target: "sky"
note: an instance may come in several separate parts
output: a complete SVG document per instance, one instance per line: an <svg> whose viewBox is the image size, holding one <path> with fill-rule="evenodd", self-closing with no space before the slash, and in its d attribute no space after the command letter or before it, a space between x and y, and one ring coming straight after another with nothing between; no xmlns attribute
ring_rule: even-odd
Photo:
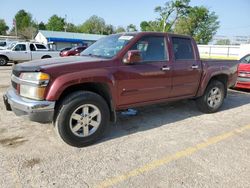
<svg viewBox="0 0 250 188"><path fill-rule="evenodd" d="M145 21L154 20L158 16L154 11L155 6L162 6L167 0L128 0L124 1L114 0L76 0L72 1L68 0L17 0L5 1L5 0L0 3L0 19L4 19L9 26L12 27L12 20L18 10L23 9L31 13L34 19L38 22L42 21L46 22L54 13L64 18L67 14L67 21L76 24L81 24L92 15L97 15L105 19L106 23L116 26L126 26L132 23L139 27L141 21ZM219 16L220 26L221 26L216 35L235 36L250 36L250 0L191 0L190 6L204 6L215 12Z"/></svg>

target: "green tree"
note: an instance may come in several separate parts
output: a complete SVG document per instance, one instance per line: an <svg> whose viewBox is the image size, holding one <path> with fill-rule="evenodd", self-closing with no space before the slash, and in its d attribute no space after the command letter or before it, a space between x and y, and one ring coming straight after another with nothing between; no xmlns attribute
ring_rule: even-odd
<svg viewBox="0 0 250 188"><path fill-rule="evenodd" d="M126 32L125 28L121 26L118 26L115 31L115 33L121 33Z"/></svg>
<svg viewBox="0 0 250 188"><path fill-rule="evenodd" d="M80 32L94 34L103 34L105 32L106 26L104 19L95 15L92 16L81 25L79 29L80 29Z"/></svg>
<svg viewBox="0 0 250 188"><path fill-rule="evenodd" d="M231 43L232 42L228 39L221 39L217 41L216 44L217 45L230 45Z"/></svg>
<svg viewBox="0 0 250 188"><path fill-rule="evenodd" d="M16 13L15 17L16 25L18 30L21 31L26 28L33 26L32 17L32 15L28 12L26 12L26 11L22 9L23 10L20 10Z"/></svg>
<svg viewBox="0 0 250 188"><path fill-rule="evenodd" d="M154 21L143 21L140 26L142 31L153 31L168 32L172 31L175 24L179 18L187 14L187 13L189 9L189 4L190 0L171 0L173 1L166 2L164 6L159 6L155 8L155 12L159 14L159 17Z"/></svg>
<svg viewBox="0 0 250 188"><path fill-rule="evenodd" d="M0 19L0 35L6 35L7 33L5 32L7 32L9 28L6 24L5 20L4 19Z"/></svg>
<svg viewBox="0 0 250 188"><path fill-rule="evenodd" d="M50 17L47 24L46 23L46 27L48 30L55 31L64 31L65 23L65 22L64 18L60 17L56 15L54 15Z"/></svg>
<svg viewBox="0 0 250 188"><path fill-rule="evenodd" d="M162 29L162 26L161 21L160 23L157 19L156 21L147 21L149 22L145 21L141 22L140 27L141 27L141 31L157 31L155 32L160 31L161 33Z"/></svg>
<svg viewBox="0 0 250 188"><path fill-rule="evenodd" d="M215 13L216 12L211 12L205 7L201 6L201 7L196 6L191 8L190 7L188 14L179 19L176 24L174 31L179 34L184 34L192 36L196 41L197 43L202 44L207 44L212 38L216 33L217 29L219 28L219 24L218 17Z"/></svg>
<svg viewBox="0 0 250 188"><path fill-rule="evenodd" d="M67 26L66 31L69 32L78 32L78 30L79 30L77 26L72 23L67 23L66 26Z"/></svg>
<svg viewBox="0 0 250 188"><path fill-rule="evenodd" d="M38 29L41 30L46 30L46 26L44 22L40 22L38 25Z"/></svg>
<svg viewBox="0 0 250 188"><path fill-rule="evenodd" d="M133 24L129 24L126 29L128 33L129 32L134 32L138 31L135 25Z"/></svg>
<svg viewBox="0 0 250 188"><path fill-rule="evenodd" d="M37 31L37 26L35 22L33 21L32 16L29 12L26 12L26 11L22 9L17 12L14 18L16 23L18 35L22 37L23 38L28 39L32 39ZM14 33L15 29L15 25L12 29L11 33Z"/></svg>
<svg viewBox="0 0 250 188"><path fill-rule="evenodd" d="M115 31L114 26L110 24L108 25L106 25L104 30L103 34L108 35L113 34Z"/></svg>

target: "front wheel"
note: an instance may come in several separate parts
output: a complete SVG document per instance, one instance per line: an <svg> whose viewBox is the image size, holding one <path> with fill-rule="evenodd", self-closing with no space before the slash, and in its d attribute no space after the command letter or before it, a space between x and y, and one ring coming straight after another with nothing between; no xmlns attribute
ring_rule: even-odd
<svg viewBox="0 0 250 188"><path fill-rule="evenodd" d="M197 99L196 102L199 109L201 111L205 113L213 113L218 111L222 105L224 101L226 90L226 88L222 82L215 80L211 82L210 82L205 91L204 95Z"/></svg>
<svg viewBox="0 0 250 188"><path fill-rule="evenodd" d="M80 92L76 92L70 95L64 99L60 108L55 122L55 126L61 138L68 144L75 147L81 147L89 145L93 143L99 139L104 132L104 131L107 126L109 119L110 114L108 106L105 100L100 96L92 92L82 91Z"/></svg>

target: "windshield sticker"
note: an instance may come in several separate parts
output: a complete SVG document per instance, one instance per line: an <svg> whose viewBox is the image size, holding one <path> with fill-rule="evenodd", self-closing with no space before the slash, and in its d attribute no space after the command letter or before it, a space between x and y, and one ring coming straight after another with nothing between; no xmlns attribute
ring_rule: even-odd
<svg viewBox="0 0 250 188"><path fill-rule="evenodd" d="M118 40L130 40L135 36L122 36L118 38L120 39Z"/></svg>

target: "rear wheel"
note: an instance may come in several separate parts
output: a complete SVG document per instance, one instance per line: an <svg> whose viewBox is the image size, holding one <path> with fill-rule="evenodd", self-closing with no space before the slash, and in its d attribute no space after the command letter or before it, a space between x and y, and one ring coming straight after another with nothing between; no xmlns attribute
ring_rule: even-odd
<svg viewBox="0 0 250 188"><path fill-rule="evenodd" d="M8 61L8 59L6 57L0 56L0 66L4 66L7 65Z"/></svg>
<svg viewBox="0 0 250 188"><path fill-rule="evenodd" d="M225 97L226 90L224 85L222 82L215 80L211 82L206 89L204 95L196 100L197 105L200 110L205 113L213 113L218 111L222 105Z"/></svg>
<svg viewBox="0 0 250 188"><path fill-rule="evenodd" d="M61 138L68 144L75 147L81 147L89 145L100 139L106 128L108 124L110 114L108 106L105 100L100 96L92 92L80 91L82 92L76 92L70 95L64 99L60 108L55 122L55 126Z"/></svg>

